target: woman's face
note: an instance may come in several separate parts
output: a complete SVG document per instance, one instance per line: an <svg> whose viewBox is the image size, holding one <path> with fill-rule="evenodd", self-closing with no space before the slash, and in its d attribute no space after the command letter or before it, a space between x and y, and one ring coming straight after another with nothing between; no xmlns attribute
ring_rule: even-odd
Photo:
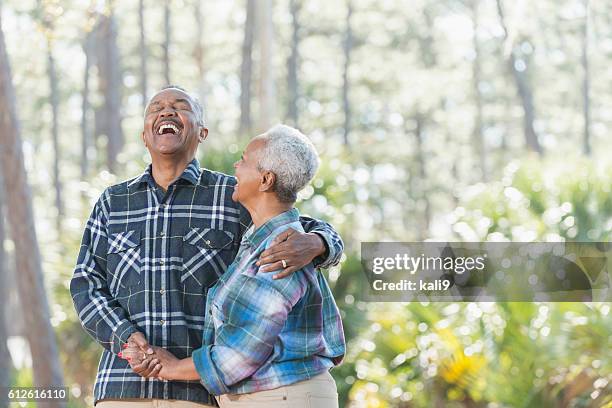
<svg viewBox="0 0 612 408"><path fill-rule="evenodd" d="M261 192L260 187L262 183L263 176L257 167L260 152L266 142L261 139L253 139L247 146L242 155L239 161L234 164L235 174L237 181L232 197L233 200L245 205L245 203L257 198Z"/></svg>

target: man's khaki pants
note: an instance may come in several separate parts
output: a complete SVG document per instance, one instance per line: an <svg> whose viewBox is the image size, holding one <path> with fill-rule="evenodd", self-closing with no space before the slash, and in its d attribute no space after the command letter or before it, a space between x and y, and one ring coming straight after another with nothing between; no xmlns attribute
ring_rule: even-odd
<svg viewBox="0 0 612 408"><path fill-rule="evenodd" d="M217 399L221 408L245 408L249 407L258 408L338 408L338 399L337 388L334 380L329 371L308 380L271 390L255 392L248 394L242 394L234 395L230 394L220 395Z"/></svg>
<svg viewBox="0 0 612 408"><path fill-rule="evenodd" d="M105 399L100 401L96 404L96 408L201 408L212 407L214 406L187 401L179 400L146 399Z"/></svg>

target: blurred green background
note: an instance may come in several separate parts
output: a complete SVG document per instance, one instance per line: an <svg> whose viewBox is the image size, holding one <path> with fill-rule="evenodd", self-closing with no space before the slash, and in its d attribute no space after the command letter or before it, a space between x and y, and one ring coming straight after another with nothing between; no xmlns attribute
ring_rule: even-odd
<svg viewBox="0 0 612 408"><path fill-rule="evenodd" d="M344 407L612 407L612 320L608 303L365 303L358 298L364 277L358 256L361 241L461 240L466 241L609 241L612 229L612 94L612 2L575 0L379 0L101 1L6 0L2 2L2 28L16 94L14 102L20 122L22 146L32 197L52 326L57 336L65 384L71 389L70 407L92 406L92 386L101 349L78 324L68 289L84 225L96 199L106 186L141 173L149 159L140 139L144 102L161 86L174 82L196 93L205 103L210 134L198 153L204 167L229 173L247 140L278 121L296 126L313 139L323 161L315 181L300 194L300 211L331 222L343 236L347 250L341 265L326 272L344 318L349 351L344 364L333 371ZM0 256L6 268L2 307L7 327L11 385L32 385L33 377L22 316L29 310L16 291L15 240L8 230Z"/></svg>

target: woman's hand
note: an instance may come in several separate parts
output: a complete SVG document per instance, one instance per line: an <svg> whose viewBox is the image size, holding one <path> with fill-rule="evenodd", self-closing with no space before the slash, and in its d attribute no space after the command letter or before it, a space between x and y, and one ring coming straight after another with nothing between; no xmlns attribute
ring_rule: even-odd
<svg viewBox="0 0 612 408"><path fill-rule="evenodd" d="M129 364L133 371L139 375L146 378L156 378L162 368L159 358L154 354L148 354L141 349L135 342L129 341L124 347L123 351L118 356L128 361Z"/></svg>
<svg viewBox="0 0 612 408"><path fill-rule="evenodd" d="M124 350L119 355L119 357L127 360L135 373L147 378L155 378L163 380L199 380L200 378L191 357L182 360L177 358L167 350L157 346L149 346L153 349L153 354L148 354L144 352L135 344L131 342L124 346Z"/></svg>

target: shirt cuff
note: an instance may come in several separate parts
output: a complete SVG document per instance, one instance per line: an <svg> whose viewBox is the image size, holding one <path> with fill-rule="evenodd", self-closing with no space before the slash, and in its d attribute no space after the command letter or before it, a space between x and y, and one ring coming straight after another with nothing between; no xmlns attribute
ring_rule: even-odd
<svg viewBox="0 0 612 408"><path fill-rule="evenodd" d="M229 389L221 379L213 362L211 353L213 345L207 345L196 350L192 353L192 357L196 370L200 377L201 384L213 395L220 395L229 393Z"/></svg>
<svg viewBox="0 0 612 408"><path fill-rule="evenodd" d="M316 234L323 239L324 245L326 249L324 253L318 256L313 260L313 264L316 268L320 269L324 269L328 268L337 264L336 259L337 255L336 250L331 239L326 233L319 231L310 231Z"/></svg>
<svg viewBox="0 0 612 408"><path fill-rule="evenodd" d="M117 326L113 330L113 335L111 343L111 352L117 354L122 351L123 345L127 343L130 336L134 333L138 331L134 325L130 321L126 320L122 322Z"/></svg>

